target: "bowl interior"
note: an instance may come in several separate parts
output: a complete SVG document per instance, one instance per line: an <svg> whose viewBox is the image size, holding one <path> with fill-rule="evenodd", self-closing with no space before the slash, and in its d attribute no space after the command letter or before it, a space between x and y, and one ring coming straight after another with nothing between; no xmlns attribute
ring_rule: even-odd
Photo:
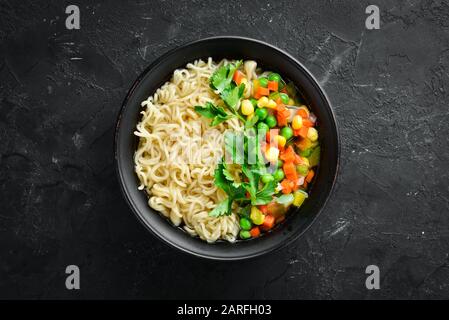
<svg viewBox="0 0 449 320"><path fill-rule="evenodd" d="M125 100L117 123L115 147L115 154L119 179L124 194L131 208L144 225L160 238L171 245L184 251L202 257L214 259L229 260L249 258L265 253L282 246L297 238L309 227L321 210L330 194L336 177L339 157L339 140L336 124L331 107L325 94L311 74L296 60L284 52L270 45L251 39L236 37L217 37L194 42L169 52L158 59L143 72L133 85ZM164 83L169 80L174 70L180 68L197 59L207 59L210 56L217 61L223 58L234 59L253 59L266 70L275 71L294 82L317 117L321 148L320 164L315 181L310 190L308 199L301 208L290 211L288 219L265 236L248 241L241 241L231 244L223 241L213 244L209 244L176 228L165 218L148 206L146 193L137 189L139 183L134 171L133 155L136 149L138 138L133 135L136 125L140 120L141 102L151 95Z"/></svg>

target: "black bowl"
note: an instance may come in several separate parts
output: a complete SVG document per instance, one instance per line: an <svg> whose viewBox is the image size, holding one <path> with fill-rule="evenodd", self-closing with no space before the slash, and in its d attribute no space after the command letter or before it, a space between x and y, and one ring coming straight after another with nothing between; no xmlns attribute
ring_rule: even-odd
<svg viewBox="0 0 449 320"><path fill-rule="evenodd" d="M209 38L186 44L163 55L150 65L137 79L127 94L117 121L115 141L115 156L119 180L124 195L131 208L142 223L157 236L167 243L185 252L201 257L219 260L235 260L255 257L286 245L299 237L312 223L325 205L335 183L339 160L339 137L334 115L327 97L315 79L305 67L289 54L264 42L246 38L226 36ZM210 244L189 235L181 229L175 227L164 217L148 206L146 193L137 189L139 183L134 170L133 156L139 139L133 135L136 125L140 121L141 102L151 95L164 83L169 80L174 70L180 68L197 59L211 57L216 61L222 58L237 59L254 59L265 70L273 70L294 82L303 95L306 101L318 118L321 149L320 165L314 182L309 191L310 195L302 207L289 213L287 219L268 234L256 239L236 242L232 244L222 241Z"/></svg>

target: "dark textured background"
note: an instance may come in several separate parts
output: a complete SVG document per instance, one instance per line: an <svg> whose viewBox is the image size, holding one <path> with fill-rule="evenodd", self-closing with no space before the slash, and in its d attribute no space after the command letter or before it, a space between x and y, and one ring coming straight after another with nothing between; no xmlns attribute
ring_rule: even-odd
<svg viewBox="0 0 449 320"><path fill-rule="evenodd" d="M367 31L365 27L367 1L274 1L270 2L196 1L95 1L88 3L0 0L0 298L347 298L449 298L449 173L449 6L447 1L376 1L381 10L381 30ZM126 92L139 73L159 55L185 42L208 36L229 34L248 36L269 42L291 53L308 67L324 87L335 109L342 139L342 162L337 186L325 210L305 236L281 251L249 261L227 263L208 261L188 256L168 247L147 232L130 211L121 195L115 174L112 150L115 120ZM365 287L365 267L370 264L379 265L381 272L381 291L368 291ZM81 291L65 290L65 266L75 264L81 268ZM65 6L78 3L81 11L81 30L65 30Z"/></svg>

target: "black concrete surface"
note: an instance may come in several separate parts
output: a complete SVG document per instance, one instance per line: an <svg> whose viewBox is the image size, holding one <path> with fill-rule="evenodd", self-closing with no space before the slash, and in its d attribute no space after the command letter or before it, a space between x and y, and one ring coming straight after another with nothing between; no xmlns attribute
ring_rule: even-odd
<svg viewBox="0 0 449 320"><path fill-rule="evenodd" d="M449 137L449 3L445 1L283 1L90 1L2 1L0 8L0 298L75 298L205 298L350 299L449 298ZM288 51L307 66L325 88L337 115L342 142L342 163L336 189L323 213L303 238L281 251L249 261L226 263L203 260L183 254L165 245L148 233L131 212L121 195L114 169L112 149L115 120L125 94L139 73L159 55L188 41L214 35L243 35L266 41ZM75 264L81 268L81 290L71 292L65 288L65 266ZM76 3L81 9L81 30L65 29L65 7ZM365 288L365 267L372 264L380 266L381 290L370 291ZM370 4L378 5L381 12L381 30L367 30L365 8Z"/></svg>

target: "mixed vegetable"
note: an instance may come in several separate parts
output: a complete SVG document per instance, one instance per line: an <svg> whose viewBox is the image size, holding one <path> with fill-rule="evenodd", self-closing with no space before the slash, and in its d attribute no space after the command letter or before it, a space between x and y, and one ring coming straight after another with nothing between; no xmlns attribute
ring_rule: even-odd
<svg viewBox="0 0 449 320"><path fill-rule="evenodd" d="M256 238L284 220L288 209L291 205L300 207L308 196L307 189L313 181L320 157L320 149L315 116L304 104L293 83L286 83L278 73L272 72L257 73L255 61L238 61L221 67L210 77L210 86L223 100L223 106L218 106L208 103L204 106L196 106L194 111L211 120L212 127L232 118L237 118L244 124L245 130L241 132L226 131L224 139L225 143L225 155L216 168L214 178L215 184L229 196L208 214L212 216L229 215L234 210L238 213L240 221L240 239Z"/></svg>

